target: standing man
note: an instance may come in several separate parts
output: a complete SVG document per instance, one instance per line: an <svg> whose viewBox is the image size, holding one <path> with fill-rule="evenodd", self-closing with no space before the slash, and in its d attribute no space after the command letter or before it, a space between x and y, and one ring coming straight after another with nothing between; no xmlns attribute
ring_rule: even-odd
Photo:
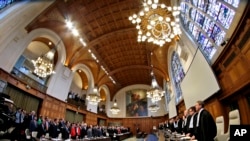
<svg viewBox="0 0 250 141"><path fill-rule="evenodd" d="M191 117L188 112L189 109L186 109L184 112L183 120L182 125L182 130L183 134L186 134L187 132L188 127L189 123Z"/></svg>
<svg viewBox="0 0 250 141"><path fill-rule="evenodd" d="M197 111L197 115L196 128L197 126L196 133L196 139L199 141L214 141L214 137L216 136L217 130L215 122L213 118L210 113L206 110L204 108L204 102L202 101L197 101L195 105L196 111Z"/></svg>
<svg viewBox="0 0 250 141"><path fill-rule="evenodd" d="M195 139L196 123L197 119L197 115L195 106L191 106L193 107L190 107L188 113L189 111L189 115L188 117L186 131L187 129L186 136L192 137L192 139Z"/></svg>

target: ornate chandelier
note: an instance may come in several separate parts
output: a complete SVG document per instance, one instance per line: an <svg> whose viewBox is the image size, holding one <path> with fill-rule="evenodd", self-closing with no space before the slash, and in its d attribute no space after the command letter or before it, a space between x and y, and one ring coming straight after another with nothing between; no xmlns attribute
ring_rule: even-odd
<svg viewBox="0 0 250 141"><path fill-rule="evenodd" d="M177 35L181 34L180 25L178 24L180 20L177 16L180 14L180 7L175 7L177 6L171 7L167 6L164 4L160 4L159 5L158 0L144 0L143 5L144 9L142 10L137 14L134 14L128 18L134 24L136 24L136 28L138 31L138 42L145 41L151 42L157 45L162 46L167 42L169 42Z"/></svg>
<svg viewBox="0 0 250 141"><path fill-rule="evenodd" d="M163 97L165 93L165 91L164 91L159 87L154 75L153 72L151 74L153 78L152 79L151 86L152 88L148 90L147 91L146 93L148 98L150 98L153 103L154 103L161 100L162 96Z"/></svg>
<svg viewBox="0 0 250 141"><path fill-rule="evenodd" d="M88 94L86 98L88 100L89 104L93 105L97 105L101 100L100 96L99 95L95 93L90 93L92 94Z"/></svg>
<svg viewBox="0 0 250 141"><path fill-rule="evenodd" d="M33 72L38 76L44 78L53 73L54 73L54 68L53 59L55 50L53 49L50 50L50 51L43 55L39 57L35 60L32 60L32 62L35 68Z"/></svg>
<svg viewBox="0 0 250 141"><path fill-rule="evenodd" d="M153 112L157 112L159 109L160 108L158 104L155 103L155 104L150 105L148 108L149 111Z"/></svg>
<svg viewBox="0 0 250 141"><path fill-rule="evenodd" d="M118 108L116 100L115 100L113 104L113 105L110 110L112 114L118 114L120 111L120 109Z"/></svg>

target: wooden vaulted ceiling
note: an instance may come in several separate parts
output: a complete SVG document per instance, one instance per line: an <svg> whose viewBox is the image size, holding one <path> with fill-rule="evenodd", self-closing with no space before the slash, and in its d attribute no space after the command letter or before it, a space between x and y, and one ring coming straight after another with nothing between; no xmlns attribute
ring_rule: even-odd
<svg viewBox="0 0 250 141"><path fill-rule="evenodd" d="M52 30L60 36L66 48L67 56L65 65L71 68L78 64L83 64L89 67L93 74L95 82L97 86L106 85L108 86L111 94L111 99L117 91L124 87L135 84L144 84L151 85L151 78L150 73L152 70L151 63L153 66L153 71L156 76L157 81L160 86L163 86L163 79L168 80L167 55L168 47L174 42L166 44L162 47L159 47L150 43L137 43L137 31L135 27L128 19L128 17L135 13L138 13L142 7L142 0L63 0L57 0L52 5L29 24L25 29L29 32L38 28L46 28ZM75 25L88 45L85 47L71 34L65 25L65 19L71 20ZM111 77L115 80L116 84L113 83L101 68L100 65L103 65ZM98 63L93 59L88 51L90 49L94 53L100 62ZM169 3L165 3L165 4L169 5Z"/></svg>

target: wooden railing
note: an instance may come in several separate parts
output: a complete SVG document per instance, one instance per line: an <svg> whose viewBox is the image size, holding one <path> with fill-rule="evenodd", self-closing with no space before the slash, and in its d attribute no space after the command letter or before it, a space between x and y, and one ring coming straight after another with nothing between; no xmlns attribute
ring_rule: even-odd
<svg viewBox="0 0 250 141"><path fill-rule="evenodd" d="M15 68L14 67L11 73L11 75L17 79L18 80L24 83L25 83L31 87L43 93L46 93L47 87L48 86L46 86L42 84L41 84L35 80L31 78L17 69Z"/></svg>

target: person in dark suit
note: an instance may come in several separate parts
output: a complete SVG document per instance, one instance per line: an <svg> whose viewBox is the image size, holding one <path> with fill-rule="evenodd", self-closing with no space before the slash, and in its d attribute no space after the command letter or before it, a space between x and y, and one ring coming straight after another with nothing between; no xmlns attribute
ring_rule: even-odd
<svg viewBox="0 0 250 141"><path fill-rule="evenodd" d="M38 124L37 130L38 134L37 133L37 138L44 137L45 137L46 132L45 125L45 120L43 119L41 124Z"/></svg>
<svg viewBox="0 0 250 141"><path fill-rule="evenodd" d="M89 125L89 127L87 131L87 137L89 138L93 137L92 132L93 128L92 130L92 125Z"/></svg>
<svg viewBox="0 0 250 141"><path fill-rule="evenodd" d="M37 131L37 125L38 127L37 122L37 118L35 115L32 120L30 122L29 128L29 132L32 133L33 131Z"/></svg>
<svg viewBox="0 0 250 141"><path fill-rule="evenodd" d="M197 112L196 131L195 138L199 141L214 141L214 137L216 136L217 131L216 124L211 114L205 109L204 108L204 102L202 101L197 101L195 105L195 107Z"/></svg>
<svg viewBox="0 0 250 141"><path fill-rule="evenodd" d="M83 138L87 137L87 124L85 123L82 124L81 133L81 138Z"/></svg>
<svg viewBox="0 0 250 141"><path fill-rule="evenodd" d="M54 119L53 123L52 121L49 128L49 134L51 138L57 138L60 131L58 127L58 119Z"/></svg>

